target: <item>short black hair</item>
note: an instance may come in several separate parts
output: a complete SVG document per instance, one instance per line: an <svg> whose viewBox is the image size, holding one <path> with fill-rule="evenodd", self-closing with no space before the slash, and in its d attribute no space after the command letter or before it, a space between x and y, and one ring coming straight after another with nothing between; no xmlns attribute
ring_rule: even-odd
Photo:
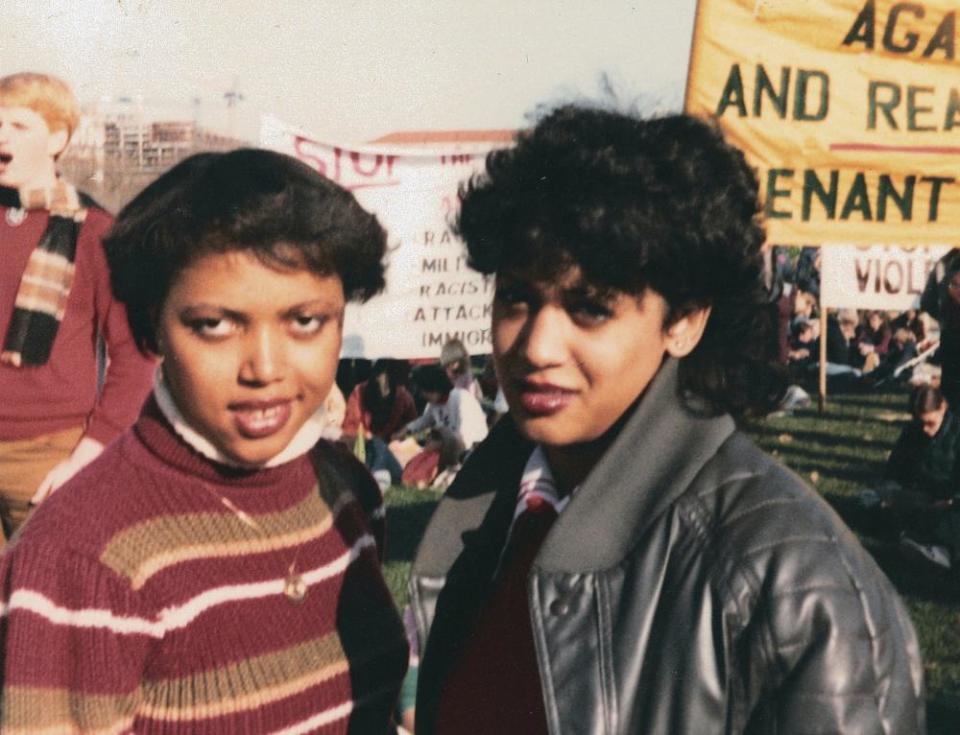
<svg viewBox="0 0 960 735"><path fill-rule="evenodd" d="M698 307L713 307L705 333L695 350L679 362L682 394L698 396L708 412L763 413L779 403L786 386L784 371L771 360L769 303L762 279L761 247L766 237L760 218L757 178L739 150L726 143L715 125L681 114L646 119L610 110L568 104L553 111L531 129L519 133L515 147L491 152L486 159L486 172L460 188L461 208L455 227L467 245L471 265L485 275L512 268L524 269L539 280L552 281L571 267L578 266L585 280L600 289L639 295L650 287L667 301L667 325Z"/></svg>
<svg viewBox="0 0 960 735"><path fill-rule="evenodd" d="M414 373L413 380L415 384L421 392L435 392L445 395L449 394L453 389L453 384L446 372L438 363L431 363L420 366Z"/></svg>
<svg viewBox="0 0 960 735"><path fill-rule="evenodd" d="M909 397L909 406L910 412L913 418L919 420L923 414L940 410L947 401L939 387L926 384L919 386L912 391Z"/></svg>
<svg viewBox="0 0 960 735"><path fill-rule="evenodd" d="M349 192L293 157L268 150L245 148L223 153L201 153L189 157L155 180L122 209L104 241L115 297L126 305L132 332L140 350L157 352L154 320L179 272L204 254L245 250L273 268L305 268L317 274L339 276L347 299L364 301L384 288L383 260L386 247L386 234L374 215L366 212Z"/></svg>

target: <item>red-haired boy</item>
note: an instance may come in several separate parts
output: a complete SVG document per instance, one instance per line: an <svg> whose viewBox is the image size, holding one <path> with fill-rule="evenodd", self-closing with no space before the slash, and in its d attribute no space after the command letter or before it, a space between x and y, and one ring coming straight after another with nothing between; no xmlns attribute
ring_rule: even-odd
<svg viewBox="0 0 960 735"><path fill-rule="evenodd" d="M45 74L19 73L0 78L0 246L4 250L0 266L0 518L6 539L25 520L31 504L40 501L103 451L103 447L134 420L149 388L154 365L139 353L131 338L123 306L113 300L101 239L112 223L112 217L58 175L56 161L67 145L81 115L73 93L63 81ZM104 339L109 362L98 391L97 337Z"/></svg>

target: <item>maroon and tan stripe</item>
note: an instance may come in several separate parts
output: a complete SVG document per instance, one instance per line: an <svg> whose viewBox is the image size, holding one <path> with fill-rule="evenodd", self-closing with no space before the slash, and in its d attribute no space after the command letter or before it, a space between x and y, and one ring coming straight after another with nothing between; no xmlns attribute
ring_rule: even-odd
<svg viewBox="0 0 960 735"><path fill-rule="evenodd" d="M5 685L3 689L2 722L2 732L8 735L48 735L78 732L96 735L124 732L132 724L139 701L138 694L117 696L85 694L63 688Z"/></svg>
<svg viewBox="0 0 960 735"><path fill-rule="evenodd" d="M340 508L329 509L314 490L304 500L283 511L253 517L254 527L229 510L162 516L142 522L115 535L108 544L101 556L101 561L107 566L130 580L133 587L138 590L157 572L184 561L242 556L294 547L320 537L330 529Z"/></svg>
<svg viewBox="0 0 960 735"><path fill-rule="evenodd" d="M304 642L282 650L244 660L230 665L181 678L145 683L143 687L144 703L140 710L140 716L159 721L176 721L210 719L262 707L302 692L348 671L350 666L338 635L334 632L320 638Z"/></svg>

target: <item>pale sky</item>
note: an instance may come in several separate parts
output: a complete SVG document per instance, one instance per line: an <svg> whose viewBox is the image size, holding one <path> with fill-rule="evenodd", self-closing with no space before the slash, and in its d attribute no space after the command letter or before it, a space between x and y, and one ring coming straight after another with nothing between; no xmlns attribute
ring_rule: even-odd
<svg viewBox="0 0 960 735"><path fill-rule="evenodd" d="M52 72L71 82L82 101L141 95L146 106L172 108L219 128L229 124L224 94L232 89L243 95L233 114L236 133L255 137L261 113L270 113L329 142L363 142L397 130L512 128L524 125L536 105L601 95L601 76L606 73L621 100L676 110L682 105L696 0L277 0L16 0L0 0L0 74L24 70Z"/></svg>

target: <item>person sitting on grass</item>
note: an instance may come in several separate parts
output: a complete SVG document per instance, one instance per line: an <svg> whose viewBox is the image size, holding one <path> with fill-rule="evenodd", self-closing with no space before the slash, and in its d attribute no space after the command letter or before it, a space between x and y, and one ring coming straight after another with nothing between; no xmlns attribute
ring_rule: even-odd
<svg viewBox="0 0 960 735"><path fill-rule="evenodd" d="M888 352L892 335L888 315L884 312L877 310L872 310L867 313L865 320L856 329L855 346L863 362L861 371L866 374L877 368Z"/></svg>
<svg viewBox="0 0 960 735"><path fill-rule="evenodd" d="M473 394L462 388L455 387L444 369L438 365L431 364L420 367L414 374L414 383L427 404L421 417L407 423L402 429L395 433L394 438L399 439L431 429L446 429L460 442L464 450L468 450L487 436L487 422L482 408Z"/></svg>
<svg viewBox="0 0 960 735"><path fill-rule="evenodd" d="M475 397L482 404L484 396L480 385L473 374L470 355L463 344L459 339L450 339L441 348L440 363L455 387L465 389Z"/></svg>
<svg viewBox="0 0 960 735"><path fill-rule="evenodd" d="M397 440L426 431L422 450L405 465L402 477L403 483L420 488L430 486L440 477L444 488L453 479L466 452L487 435L487 419L480 404L469 390L454 386L446 370L438 364L424 365L414 375L414 382L427 404L421 417L410 422L393 436Z"/></svg>
<svg viewBox="0 0 960 735"><path fill-rule="evenodd" d="M878 505L888 518L905 551L947 568L951 567L951 554L935 542L944 515L960 503L960 420L949 408L947 401L938 387L925 385L917 388L911 394L909 403L912 420L902 431L887 461L884 482L861 493L861 501L868 506Z"/></svg>
<svg viewBox="0 0 960 735"><path fill-rule="evenodd" d="M908 382L913 374L914 363L918 362L918 348L915 333L906 327L899 327L893 333L890 340L888 349L880 361L877 367L862 376L862 384L866 387L875 387L890 382L897 384L903 384Z"/></svg>
<svg viewBox="0 0 960 735"><path fill-rule="evenodd" d="M793 333L790 338L788 356L788 366L791 376L797 380L804 378L808 375L812 366L816 366L818 361L817 348L817 322L799 316L794 322Z"/></svg>
<svg viewBox="0 0 960 735"><path fill-rule="evenodd" d="M960 419L951 410L940 388L927 385L915 389L910 397L909 406L912 420L902 431L889 457L886 468L886 477L897 484L898 491L893 493L885 504L891 508L908 507L927 509L951 504L954 497L960 491Z"/></svg>
<svg viewBox="0 0 960 735"><path fill-rule="evenodd" d="M362 458L382 488L401 482L402 466L387 446L392 436L418 416L412 394L396 380L396 365L394 361L382 359L374 362L369 379L356 385L349 396L343 423L343 440L352 447L358 441L364 441Z"/></svg>

